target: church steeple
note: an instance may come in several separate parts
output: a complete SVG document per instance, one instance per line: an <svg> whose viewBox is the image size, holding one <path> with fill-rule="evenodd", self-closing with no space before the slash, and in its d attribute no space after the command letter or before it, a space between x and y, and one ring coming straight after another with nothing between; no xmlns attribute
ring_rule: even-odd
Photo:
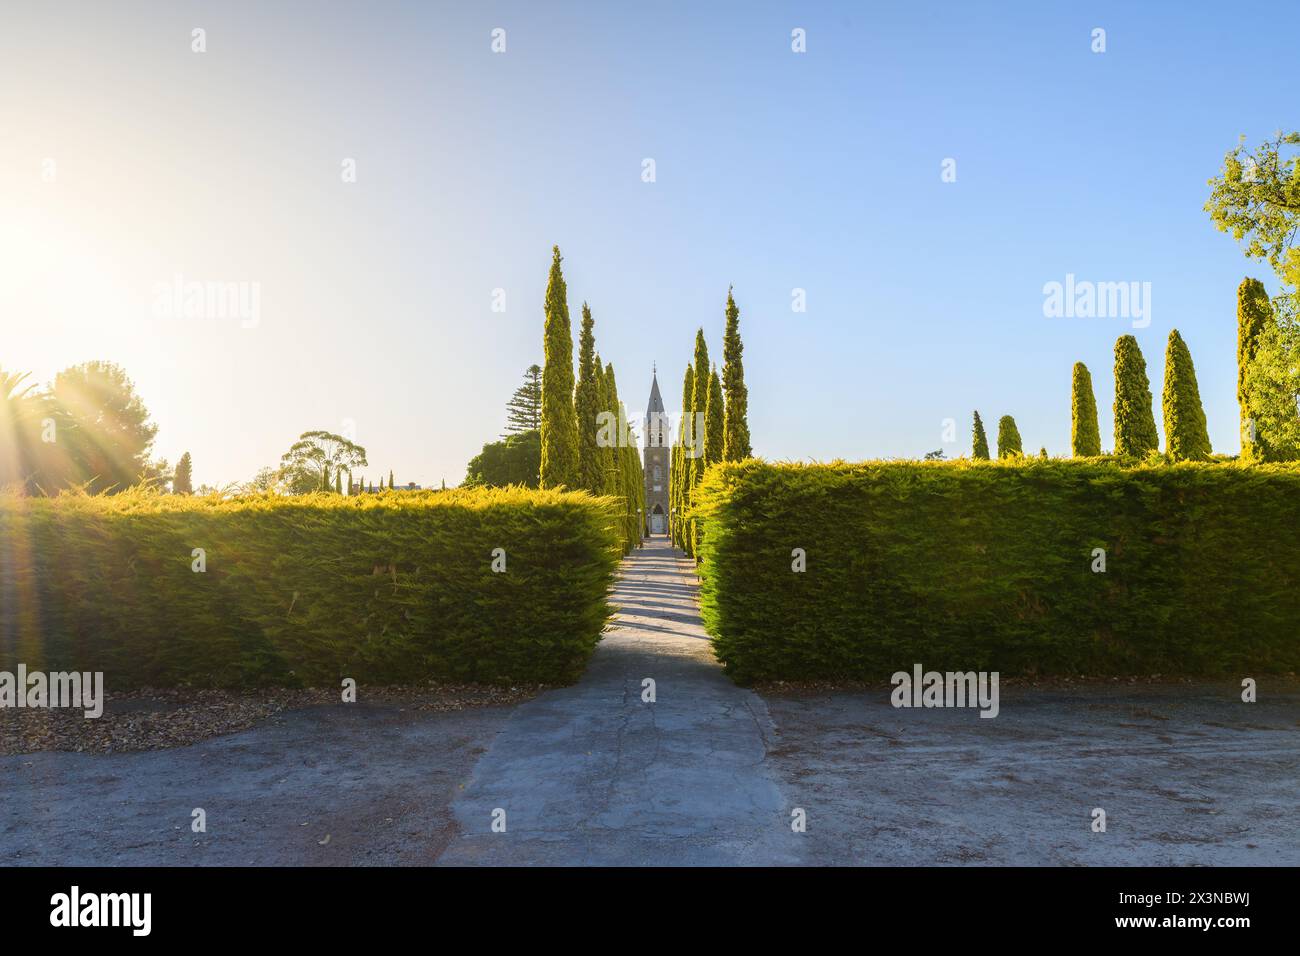
<svg viewBox="0 0 1300 956"><path fill-rule="evenodd" d="M652 371L652 384L649 401L647 409L647 415L657 412L661 413L665 411L657 380L657 373Z"/></svg>
<svg viewBox="0 0 1300 956"><path fill-rule="evenodd" d="M647 528L650 534L663 534L667 532L669 465L669 437L668 420L657 380L657 366L652 365L652 383L646 413L645 441L643 459Z"/></svg>
<svg viewBox="0 0 1300 956"><path fill-rule="evenodd" d="M661 447L667 445L667 424L664 406L657 380L657 373L652 367L652 385L646 412L645 447Z"/></svg>

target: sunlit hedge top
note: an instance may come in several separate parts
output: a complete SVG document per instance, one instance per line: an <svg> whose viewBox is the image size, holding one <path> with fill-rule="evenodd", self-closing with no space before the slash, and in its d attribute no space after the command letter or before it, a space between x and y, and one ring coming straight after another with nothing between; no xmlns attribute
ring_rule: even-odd
<svg viewBox="0 0 1300 956"><path fill-rule="evenodd" d="M379 494L187 498L141 491L112 496L64 495L50 499L0 496L0 668L25 661L30 668L104 670L111 686L142 684L330 684L340 679L406 681L439 678L490 681L567 681L579 676L610 614L607 597L619 556L620 503L582 493L488 488L459 491L396 491Z"/></svg>

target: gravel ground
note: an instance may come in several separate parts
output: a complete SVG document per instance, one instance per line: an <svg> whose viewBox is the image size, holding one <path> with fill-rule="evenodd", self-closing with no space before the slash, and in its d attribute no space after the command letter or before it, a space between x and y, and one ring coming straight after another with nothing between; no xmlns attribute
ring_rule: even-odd
<svg viewBox="0 0 1300 956"><path fill-rule="evenodd" d="M80 709L0 709L0 755L55 751L110 753L154 750L192 744L212 737L248 729L263 720L286 711L316 705L342 705L340 689L263 689L245 692L185 689L147 690L107 696L101 717L87 720ZM536 695L542 688L534 686L506 687L448 684L433 684L417 687L360 687L358 701L387 704L400 710L441 713L473 707L513 705Z"/></svg>

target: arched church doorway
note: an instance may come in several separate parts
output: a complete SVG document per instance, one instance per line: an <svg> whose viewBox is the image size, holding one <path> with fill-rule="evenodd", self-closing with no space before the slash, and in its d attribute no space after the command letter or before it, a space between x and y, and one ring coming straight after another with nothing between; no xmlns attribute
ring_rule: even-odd
<svg viewBox="0 0 1300 956"><path fill-rule="evenodd" d="M666 516L661 505L656 503L651 512L650 519L650 534L666 534Z"/></svg>

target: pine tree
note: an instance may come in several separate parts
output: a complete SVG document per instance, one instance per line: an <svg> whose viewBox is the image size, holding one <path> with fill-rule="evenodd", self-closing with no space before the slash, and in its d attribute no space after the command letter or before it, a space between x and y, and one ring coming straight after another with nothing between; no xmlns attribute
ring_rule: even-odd
<svg viewBox="0 0 1300 956"><path fill-rule="evenodd" d="M588 304L584 302L582 308L582 322L579 340L579 367L575 398L578 433L578 487L599 494L605 480L603 473L607 457L598 443L598 415L602 408L596 378L594 324Z"/></svg>
<svg viewBox="0 0 1300 956"><path fill-rule="evenodd" d="M528 431L540 429L541 419L542 383L542 368L534 363L524 372L524 382L513 394L507 405L507 418L506 431L501 437Z"/></svg>
<svg viewBox="0 0 1300 956"><path fill-rule="evenodd" d="M684 538L682 530L686 507L686 490L690 477L690 450L693 439L690 409L694 391L694 371L692 366L687 366L684 377L681 410L681 424L678 437L678 454L677 471L670 479L670 497L674 531L673 539L679 547L684 547Z"/></svg>
<svg viewBox="0 0 1300 956"><path fill-rule="evenodd" d="M610 442L607 446L601 448L602 484L602 493L608 495L618 495L620 487L620 457L618 443L617 426L608 431ZM598 354L595 361L600 370L599 380L600 410L613 416L615 427L618 413L617 400L615 393L612 363L602 364Z"/></svg>
<svg viewBox="0 0 1300 956"><path fill-rule="evenodd" d="M1114 419L1115 454L1120 456L1141 457L1158 450L1159 443L1153 412L1153 402L1145 361L1135 336L1125 334L1117 340L1115 348L1115 386Z"/></svg>
<svg viewBox="0 0 1300 956"><path fill-rule="evenodd" d="M629 431L629 440L621 447L622 459L625 464L624 485L627 492L628 510L628 550L639 546L643 533L645 517L644 512L644 490L643 471L638 450L639 443L634 432ZM627 410L621 409L625 419Z"/></svg>
<svg viewBox="0 0 1300 956"><path fill-rule="evenodd" d="M1167 455L1174 460L1203 460L1211 455L1211 445L1191 354L1179 332L1175 328L1169 335L1165 359L1165 375L1162 393L1163 416Z"/></svg>
<svg viewBox="0 0 1300 956"><path fill-rule="evenodd" d="M710 375L705 414L706 429L705 450L705 459L706 466L723 460L725 437L725 408L722 384L715 366Z"/></svg>
<svg viewBox="0 0 1300 956"><path fill-rule="evenodd" d="M388 486L391 491L395 486L394 479L394 475L392 470L390 470L388 481Z"/></svg>
<svg viewBox="0 0 1300 956"><path fill-rule="evenodd" d="M695 348L691 410L693 444L687 457L688 475L684 490L686 510L688 514L694 503L694 491L702 479L707 463L705 456L707 449L707 409L709 382L709 363L707 347L702 329L697 331ZM688 517L683 527L684 549L688 555L694 556L695 522Z"/></svg>
<svg viewBox="0 0 1300 956"><path fill-rule="evenodd" d="M1090 372L1084 363L1076 362L1073 367L1072 380L1072 411L1071 452L1074 457L1093 457L1101 455L1098 415Z"/></svg>
<svg viewBox="0 0 1300 956"><path fill-rule="evenodd" d="M573 345L567 301L567 289L561 267L562 258L559 249L555 245L545 301L544 366L542 385L541 453L540 484L543 488L563 486L576 487L578 480L578 430L574 399Z"/></svg>
<svg viewBox="0 0 1300 956"><path fill-rule="evenodd" d="M985 429L977 409L973 416L972 459L977 460L989 460L991 455Z"/></svg>
<svg viewBox="0 0 1300 956"><path fill-rule="evenodd" d="M633 532L637 519L635 485L629 470L628 447L623 438L623 423L626 418L618 394L613 363L606 366L606 380L611 409L618 424L612 450L614 454L613 493L622 500L623 512L623 549L626 554L635 544Z"/></svg>
<svg viewBox="0 0 1300 956"><path fill-rule="evenodd" d="M693 500L694 487L699 484L704 472L707 435L707 421L706 417L708 398L710 367L707 345L702 328L697 331L694 356L693 385L690 407L691 411L693 448L700 454L689 460L690 474L687 482L688 508ZM704 433L696 435L693 431L703 422Z"/></svg>
<svg viewBox="0 0 1300 956"><path fill-rule="evenodd" d="M669 471L669 487L668 506L669 510L668 521L668 533L670 540L675 541L675 516L674 512L676 505L676 488L678 480L680 449L678 443L671 443L669 451L670 456Z"/></svg>
<svg viewBox="0 0 1300 956"><path fill-rule="evenodd" d="M335 493L341 495L342 493L342 488L341 471L336 471L335 476L335 485L334 489Z"/></svg>
<svg viewBox="0 0 1300 956"><path fill-rule="evenodd" d="M738 328L739 310L734 301L732 291L729 287L726 310L726 323L724 336L722 384L725 391L726 410L725 414L723 460L730 461L742 460L752 455L747 415L747 389L745 384L742 358L743 346Z"/></svg>
<svg viewBox="0 0 1300 956"><path fill-rule="evenodd" d="M181 457L176 467L172 484L173 493L178 494L189 495L193 493L192 482L192 461L190 453L186 451Z"/></svg>
<svg viewBox="0 0 1300 956"><path fill-rule="evenodd" d="M1021 437L1013 417L1009 415L1004 415L999 419L997 441L999 460L1023 455Z"/></svg>
<svg viewBox="0 0 1300 956"><path fill-rule="evenodd" d="M1273 320L1273 309L1264 286L1260 280L1247 277L1243 280L1237 291L1238 343L1237 353L1238 365L1237 393L1241 422L1241 457L1247 460L1268 460L1273 456L1266 436L1259 434L1254 411L1250 408L1246 388L1246 371L1255 357L1261 337Z"/></svg>

